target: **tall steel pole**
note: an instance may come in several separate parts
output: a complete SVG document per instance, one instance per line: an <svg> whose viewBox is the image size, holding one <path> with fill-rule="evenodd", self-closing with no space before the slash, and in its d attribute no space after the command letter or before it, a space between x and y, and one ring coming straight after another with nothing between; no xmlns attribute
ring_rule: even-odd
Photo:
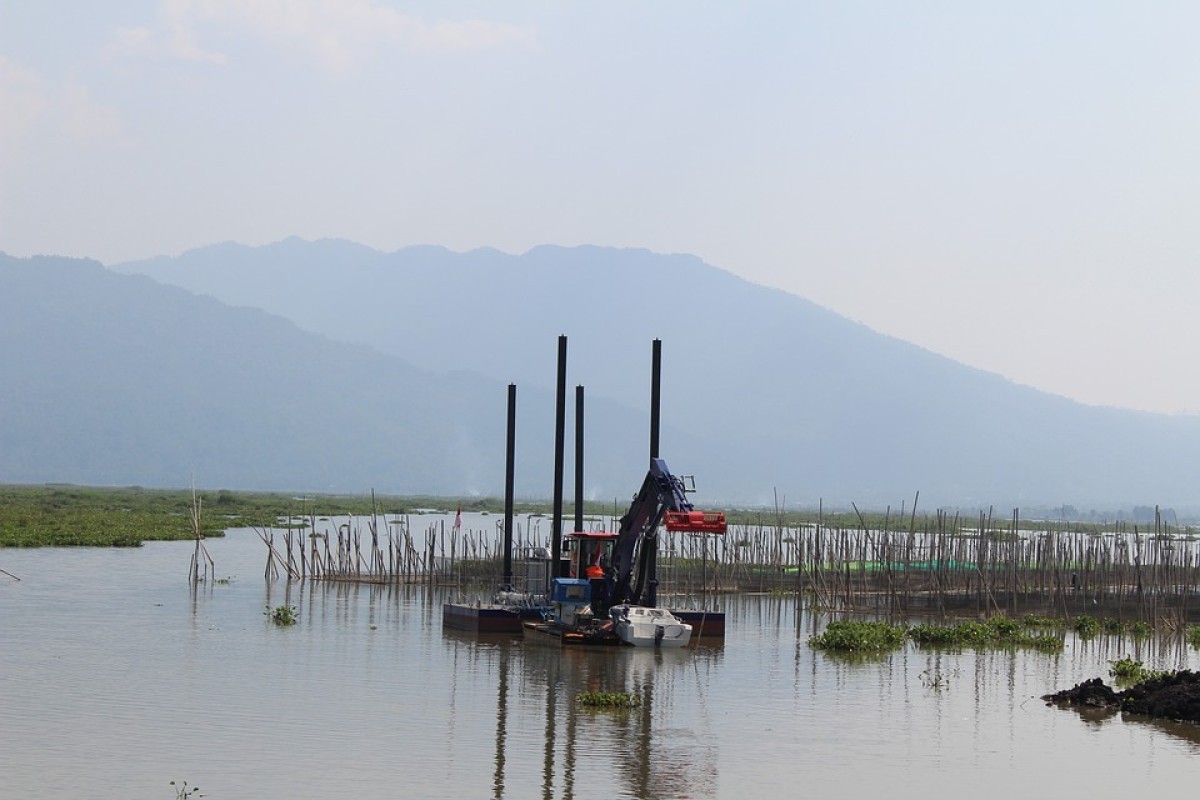
<svg viewBox="0 0 1200 800"><path fill-rule="evenodd" d="M551 555L552 562L551 569L551 577L563 577L561 562L563 472L564 468L566 379L567 337L561 334L558 339L558 351L554 472L554 484Z"/></svg>
<svg viewBox="0 0 1200 800"><path fill-rule="evenodd" d="M516 384L509 384L507 396L507 420L506 465L504 519L504 544L503 585L506 590L512 591L512 544L514 491L515 449L516 406Z"/></svg>

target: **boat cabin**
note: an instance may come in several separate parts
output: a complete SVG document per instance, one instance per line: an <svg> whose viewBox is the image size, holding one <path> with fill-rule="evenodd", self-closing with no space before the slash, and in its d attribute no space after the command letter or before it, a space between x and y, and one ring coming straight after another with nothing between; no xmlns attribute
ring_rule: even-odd
<svg viewBox="0 0 1200 800"><path fill-rule="evenodd" d="M565 539L564 554L569 562L568 577L589 579L602 578L612 562L612 553L618 534L606 532L576 532L569 533Z"/></svg>
<svg viewBox="0 0 1200 800"><path fill-rule="evenodd" d="M585 581L590 585L591 604L599 616L605 615L615 586L615 572L612 567L613 548L618 537L618 533L576 531L567 535L564 545L564 556L568 563L567 574L569 578Z"/></svg>

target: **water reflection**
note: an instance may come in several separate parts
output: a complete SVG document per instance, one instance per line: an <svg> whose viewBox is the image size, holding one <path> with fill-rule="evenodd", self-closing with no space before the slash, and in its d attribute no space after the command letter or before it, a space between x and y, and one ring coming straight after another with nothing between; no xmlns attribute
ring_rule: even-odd
<svg viewBox="0 0 1200 800"><path fill-rule="evenodd" d="M1150 718L1141 715L1126 713L1111 707L1101 708L1078 706L1069 706L1064 704L1046 703L1062 712L1073 714L1085 727L1095 732L1105 730L1110 726L1126 726L1141 727L1147 730L1186 742L1191 753L1200 756L1200 726L1190 723Z"/></svg>
<svg viewBox="0 0 1200 800"><path fill-rule="evenodd" d="M1148 719L1137 715L1125 714L1121 716L1123 722L1136 726L1143 726L1164 733L1173 738L1187 742L1189 751L1194 755L1200 755L1200 726L1189 723Z"/></svg>
<svg viewBox="0 0 1200 800"><path fill-rule="evenodd" d="M510 737L510 714L528 717L532 711L540 720L540 796L547 798L595 797L599 787L618 796L642 798L715 797L717 782L717 752L710 718L698 716L699 725L682 725L675 713L687 703L678 701L677 692L694 692L701 672L720 663L722 647L704 644L685 651L624 648L574 648L527 642L518 637L475 635L445 629L442 637L456 649L456 669L482 671L494 660L496 667L492 797L526 797L523 780L510 792L509 765L522 763L524 754L514 757L509 748L529 748L528 737ZM578 705L576 697L582 691L629 692L640 698L641 706L631 709L594 709Z"/></svg>
<svg viewBox="0 0 1200 800"><path fill-rule="evenodd" d="M969 784L974 798L1136 796L1187 784L1200 762L1198 728L1116 715L1096 722L1043 704L1039 696L1107 673L1108 661L1129 656L1154 669L1195 666L1200 656L1176 637L1079 640L1069 633L1063 653L902 649L874 659L838 659L812 649L806 642L827 620L784 597L721 596L730 631L723 647L680 651L578 650L442 632L440 594L401 585L263 582L261 542L251 535L210 542L220 575L250 577L189 589L184 570L191 552L186 543L153 543L136 551L6 551L6 568L23 578L0 585L0 794L16 797L163 797L169 780L186 779L221 800L268 797L672 797L717 798L809 796L863 796L950 800ZM579 690L635 691L645 705L631 713L593 712L575 705ZM298 624L279 629L262 611L285 603L298 608ZM1063 769L1082 763L1103 764L1104 770Z"/></svg>

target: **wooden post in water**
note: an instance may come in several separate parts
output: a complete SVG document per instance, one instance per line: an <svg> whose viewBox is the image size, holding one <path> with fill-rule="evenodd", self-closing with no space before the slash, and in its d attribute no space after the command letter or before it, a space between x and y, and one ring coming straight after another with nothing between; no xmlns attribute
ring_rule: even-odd
<svg viewBox="0 0 1200 800"><path fill-rule="evenodd" d="M201 572L202 568L205 581L209 576L211 567L211 575L215 580L215 563L208 553L203 541L201 522L201 511L202 501L196 492L193 479L192 488L192 504L190 512L190 519L195 539L195 549L191 561L191 568L189 572L189 583L196 585L201 582Z"/></svg>

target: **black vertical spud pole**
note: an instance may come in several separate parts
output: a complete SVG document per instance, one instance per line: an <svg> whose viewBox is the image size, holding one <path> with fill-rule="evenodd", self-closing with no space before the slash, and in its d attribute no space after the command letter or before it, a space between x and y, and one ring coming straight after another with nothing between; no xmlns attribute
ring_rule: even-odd
<svg viewBox="0 0 1200 800"><path fill-rule="evenodd" d="M554 484L551 555L551 575L555 577L563 577L561 562L563 473L564 468L566 372L567 338L564 334L558 337L558 349L554 470Z"/></svg>
<svg viewBox="0 0 1200 800"><path fill-rule="evenodd" d="M652 361L651 409L650 428L650 459L659 458L659 448L661 373L661 340L653 339Z"/></svg>
<svg viewBox="0 0 1200 800"><path fill-rule="evenodd" d="M651 461L659 457L660 410L661 388L661 340L656 338L653 342L652 351L651 421L650 436L650 457ZM656 574L657 554L657 530L648 531L643 544L648 550L645 559L647 579L646 605L656 608L656 588L658 583Z"/></svg>
<svg viewBox="0 0 1200 800"><path fill-rule="evenodd" d="M507 398L506 476L505 482L503 587L507 590L512 590L512 544L514 488L516 407L516 384L509 384Z"/></svg>
<svg viewBox="0 0 1200 800"><path fill-rule="evenodd" d="M574 531L584 531L584 405L584 388L581 384L576 387L575 452L575 518Z"/></svg>

